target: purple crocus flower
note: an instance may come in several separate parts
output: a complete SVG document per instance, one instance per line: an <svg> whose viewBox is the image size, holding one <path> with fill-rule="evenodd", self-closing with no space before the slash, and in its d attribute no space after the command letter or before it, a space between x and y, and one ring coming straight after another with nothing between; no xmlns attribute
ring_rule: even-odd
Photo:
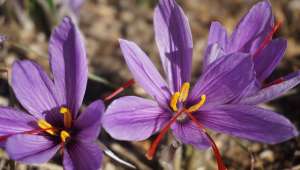
<svg viewBox="0 0 300 170"><path fill-rule="evenodd" d="M260 103L269 101L283 94L300 83L300 75L298 71L296 72L280 78L270 83L266 84L264 82L267 78L274 70L281 60L287 47L287 41L282 38L272 39L273 34L278 30L280 23L274 24L274 17L272 14L272 9L269 1L265 0L256 4L252 8L240 21L235 28L231 36L228 36L226 31L219 22L212 22L208 39L208 46L206 50L204 61L204 69L214 61L224 55L236 52L242 52L249 53L253 61L257 80L256 84L245 93L237 100L231 101L241 103L255 105Z"/></svg>
<svg viewBox="0 0 300 170"><path fill-rule="evenodd" d="M7 40L7 36L3 35L0 35L0 43L2 43Z"/></svg>
<svg viewBox="0 0 300 170"><path fill-rule="evenodd" d="M74 14L79 15L79 14L81 7L85 1L86 0L68 0L63 2L67 4L66 5Z"/></svg>
<svg viewBox="0 0 300 170"><path fill-rule="evenodd" d="M49 49L50 63L54 81L52 81L43 69L36 63L29 61L18 61L13 64L12 69L12 87L15 94L20 103L30 114L8 107L0 107L0 139L11 159L25 163L43 163L51 159L60 149L63 154L63 161L64 169L68 170L79 169L88 169L95 170L100 168L102 157L102 153L96 143L97 137L100 131L101 117L104 107L103 102L98 100L89 105L84 112L79 113L86 88L88 71L85 48L81 35L78 29L72 22L70 18L66 17L62 22L54 31L51 37Z"/></svg>
<svg viewBox="0 0 300 170"><path fill-rule="evenodd" d="M108 108L103 118L103 126L110 135L114 138L122 140L135 141L145 140L157 132L161 131L148 153L148 157L152 157L156 146L164 133L170 128L177 139L183 143L192 145L199 149L204 149L210 147L212 143L210 138L203 129L204 127L217 131L248 139L272 144L284 141L298 135L296 128L285 118L277 113L250 105L236 103L230 104L230 102L236 99L248 89L253 86L256 81L254 66L249 54L237 52L226 55L217 59L206 67L202 75L197 81L190 92L190 87L193 43L188 21L182 10L174 0L160 0L158 5L155 9L154 18L154 25L156 42L159 49L161 60L167 80L165 81L144 52L134 43L126 40L120 40L121 49L128 66L134 78L143 88L146 92L154 98L155 101L134 96L130 96L122 97L114 101ZM221 164L218 168L222 169Z"/></svg>

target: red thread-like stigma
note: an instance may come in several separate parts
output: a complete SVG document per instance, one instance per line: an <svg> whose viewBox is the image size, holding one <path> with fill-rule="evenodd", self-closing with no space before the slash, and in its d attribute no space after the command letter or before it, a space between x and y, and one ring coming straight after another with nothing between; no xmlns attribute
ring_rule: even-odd
<svg viewBox="0 0 300 170"><path fill-rule="evenodd" d="M146 154L147 159L152 160L153 157L159 144L163 137L168 131L171 126L183 112L184 111L180 111L176 113L171 119L171 120L166 123L159 134L151 145L150 148Z"/></svg>
<svg viewBox="0 0 300 170"><path fill-rule="evenodd" d="M187 115L189 116L193 123L195 123L198 128L207 136L211 144L214 154L215 155L218 166L218 169L221 170L227 170L227 169L224 164L222 159L221 155L217 146L211 137L207 132L202 124L199 122L197 120L192 114L188 112Z"/></svg>
<svg viewBox="0 0 300 170"><path fill-rule="evenodd" d="M44 132L48 130L56 130L53 128L43 129L39 128L41 129L36 129L28 131L14 133L2 136L0 136L0 142L3 141L7 140L7 138L8 138L15 135L24 134L31 134L33 135L38 134L42 132Z"/></svg>
<svg viewBox="0 0 300 170"><path fill-rule="evenodd" d="M284 81L285 81L284 77L281 77L271 82L264 85L263 84L263 88L270 87L270 86L278 84L283 82Z"/></svg>
<svg viewBox="0 0 300 170"><path fill-rule="evenodd" d="M273 37L273 36L278 30L282 24L281 20L280 22L279 20L272 28L271 32L267 35L263 41L253 55L253 58L257 57L258 54L269 44Z"/></svg>
<svg viewBox="0 0 300 170"><path fill-rule="evenodd" d="M60 153L63 158L64 156L64 148L65 142L63 140L60 144Z"/></svg>
<svg viewBox="0 0 300 170"><path fill-rule="evenodd" d="M207 132L202 124L199 122L197 120L192 114L192 113L186 111L188 110L184 109L183 109L175 114L171 119L171 120L166 123L159 134L151 145L150 148L146 154L146 157L150 160L152 160L153 157L159 144L163 137L168 131L171 126L177 119L180 115L184 113L187 114L192 121L194 123L195 123L198 128L206 135L209 140L212 147L212 149L216 158L217 163L218 165L218 169L221 170L227 170L227 169L224 164L220 153L217 146L213 140Z"/></svg>
<svg viewBox="0 0 300 170"><path fill-rule="evenodd" d="M111 94L109 96L105 97L104 101L108 101L110 100L122 92L127 88L134 84L136 82L132 79L131 79L125 83Z"/></svg>

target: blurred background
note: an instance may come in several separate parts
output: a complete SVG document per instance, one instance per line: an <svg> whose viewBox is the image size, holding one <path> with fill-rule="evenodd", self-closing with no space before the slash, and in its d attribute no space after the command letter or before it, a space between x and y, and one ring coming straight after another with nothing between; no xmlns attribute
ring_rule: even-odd
<svg viewBox="0 0 300 170"><path fill-rule="evenodd" d="M14 61L20 59L31 59L36 61L49 71L48 60L48 41L51 31L65 15L71 16L78 24L85 38L89 62L89 78L86 96L84 102L85 106L95 99L103 98L132 77L128 70L122 57L118 43L118 38L125 38L136 42L151 58L154 63L161 69L158 53L153 34L153 9L158 0L83 0L77 4L72 4L70 0L0 0L0 34L5 36L9 39L0 45L0 69L9 68ZM212 136L219 147L225 163L230 170L256 169L261 170L300 170L300 139L295 139L276 145L268 145L239 139L225 135L211 132ZM121 158L135 165L137 169L146 170L174 169L179 170L212 170L217 169L215 160L211 150L200 151L188 146L182 146L175 150L169 147L172 142L172 136L168 136L161 144L154 160L148 161L144 155L155 136L146 141L138 142L124 142L114 140L103 130L99 139L116 154ZM201 74L202 58L211 21L218 20L231 32L237 22L257 1L250 0L176 0L183 8L189 19L192 31L194 44L193 65L193 82ZM300 68L300 0L271 0L274 14L278 20L283 21L283 25L275 37L282 36L288 40L288 47L285 57L270 78L270 81ZM284 96L272 102L262 106L276 111L286 116L299 128L300 122L300 95L299 87L294 89ZM9 87L8 75L1 72L0 83L0 106L12 106L16 105ZM52 170L61 169L61 161L58 156L52 161L44 165L28 166L17 163L15 168L22 170ZM120 170L131 169L105 156L102 166L104 170ZM0 169L10 169L14 162L9 161L5 152L0 150ZM138 85L134 85L119 96L131 94L146 96L144 92Z"/></svg>

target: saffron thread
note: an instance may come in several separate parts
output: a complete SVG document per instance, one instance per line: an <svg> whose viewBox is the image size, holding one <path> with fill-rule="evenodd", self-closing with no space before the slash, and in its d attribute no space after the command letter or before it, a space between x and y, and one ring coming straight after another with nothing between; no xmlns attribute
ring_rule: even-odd
<svg viewBox="0 0 300 170"><path fill-rule="evenodd" d="M22 134L31 134L33 135L41 133L39 132L44 132L50 130L55 130L55 128L49 128L45 129L39 128L41 129L36 129L28 131L20 132L6 135L2 136L0 136L0 141L3 141L12 136Z"/></svg>
<svg viewBox="0 0 300 170"><path fill-rule="evenodd" d="M270 86L278 84L285 81L284 77L281 77L271 82L264 85L263 84L263 88L270 87Z"/></svg>
<svg viewBox="0 0 300 170"><path fill-rule="evenodd" d="M271 32L267 35L263 41L253 55L253 58L257 57L258 54L269 44L272 39L273 35L277 32L280 27L281 27L282 23L281 21L278 21L272 28Z"/></svg>
<svg viewBox="0 0 300 170"><path fill-rule="evenodd" d="M127 88L134 84L136 82L132 79L131 79L125 83L120 87L117 89L112 93L108 96L104 98L104 101L108 101L110 100L122 92Z"/></svg>
<svg viewBox="0 0 300 170"><path fill-rule="evenodd" d="M215 155L218 166L218 169L221 170L227 170L227 169L224 164L222 159L221 155L217 146L211 137L207 132L202 124L198 121L197 120L191 113L187 112L188 117L189 116L193 123L195 123L198 128L202 130L202 132L206 135L209 140L213 150L214 154Z"/></svg>
<svg viewBox="0 0 300 170"><path fill-rule="evenodd" d="M158 146L158 145L162 139L163 137L168 131L170 127L176 120L184 111L184 110L177 112L171 119L171 120L166 123L168 124L165 124L161 131L154 141L151 145L149 150L147 151L146 155L147 159L152 160Z"/></svg>

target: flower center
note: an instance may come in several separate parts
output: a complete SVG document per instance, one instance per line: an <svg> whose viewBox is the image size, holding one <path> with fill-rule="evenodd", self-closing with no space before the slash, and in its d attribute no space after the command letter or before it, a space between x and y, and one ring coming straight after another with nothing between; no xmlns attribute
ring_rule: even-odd
<svg viewBox="0 0 300 170"><path fill-rule="evenodd" d="M41 129L45 130L45 132L53 136L57 136L59 132L59 134L60 138L63 143L65 143L67 139L71 136L69 132L65 130L58 131L58 130L45 120L43 119L41 119L37 121L38 125ZM64 119L64 126L67 130L68 129L72 127L72 115L70 109L69 109L66 107L61 107L60 109L60 113L63 115Z"/></svg>
<svg viewBox="0 0 300 170"><path fill-rule="evenodd" d="M202 95L201 98L201 100L197 103L193 105L188 108L185 108L185 103L187 99L189 94L190 84L189 82L185 82L182 86L180 90L180 91L175 92L172 96L170 101L170 105L171 109L175 112L180 111L183 113L176 119L179 121L184 121L187 117L186 113L184 112L188 112L191 113L196 111L200 109L205 103L206 99L206 95Z"/></svg>
<svg viewBox="0 0 300 170"><path fill-rule="evenodd" d="M201 131L201 132L205 134L211 145L217 161L219 170L226 170L226 168L223 162L219 151L216 145L213 140L209 135L204 127L192 114L193 112L197 111L205 104L206 100L206 95L202 95L200 101L197 103L187 108L185 108L185 103L188 97L190 87L190 83L186 82L182 85L180 91L174 93L171 98L170 102L170 106L171 108L175 113L171 119L166 123L152 144L146 155L146 157L150 160L152 159L160 142L165 134L167 133L173 123L177 122L181 123L185 121L189 118Z"/></svg>
<svg viewBox="0 0 300 170"><path fill-rule="evenodd" d="M201 100L197 103L193 105L188 108L185 108L185 103L188 97L190 87L190 83L186 82L182 85L180 91L174 93L171 98L170 102L170 106L171 108L175 113L172 118L168 121L162 129L158 136L153 143L150 148L146 155L148 159L152 159L153 156L159 143L167 132L171 126L176 121L181 123L187 120L188 117L192 118L191 117L192 113L200 109L204 104L206 100L206 95L201 95ZM190 119L194 122L196 120Z"/></svg>

